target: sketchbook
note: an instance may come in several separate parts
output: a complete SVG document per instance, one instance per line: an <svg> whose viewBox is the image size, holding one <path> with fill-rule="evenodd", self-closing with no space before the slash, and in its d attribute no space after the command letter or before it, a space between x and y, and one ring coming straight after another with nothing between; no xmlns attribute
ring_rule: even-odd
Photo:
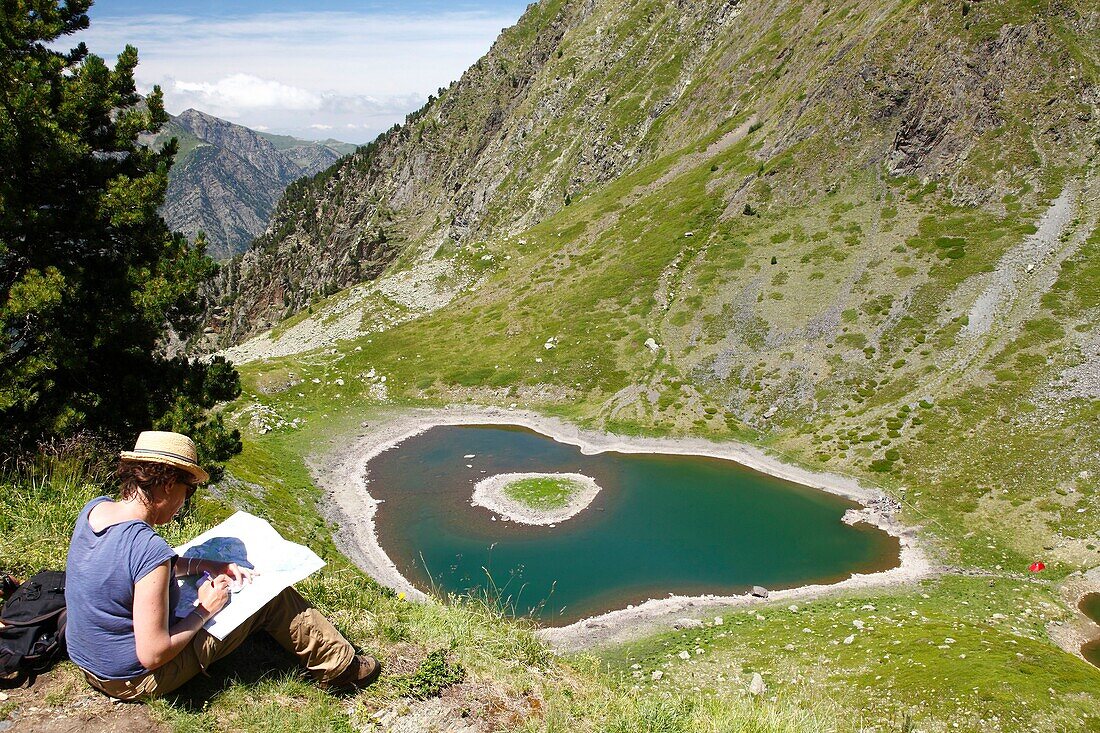
<svg viewBox="0 0 1100 733"><path fill-rule="evenodd" d="M221 640L287 587L325 566L325 562L309 548L286 540L267 521L245 512L239 511L224 522L175 549L180 558L198 558L236 563L260 573L254 580L230 595L229 602L203 626L210 634ZM192 612L197 602L197 585L204 580L200 574L175 578L180 595L175 611L176 617L183 617Z"/></svg>

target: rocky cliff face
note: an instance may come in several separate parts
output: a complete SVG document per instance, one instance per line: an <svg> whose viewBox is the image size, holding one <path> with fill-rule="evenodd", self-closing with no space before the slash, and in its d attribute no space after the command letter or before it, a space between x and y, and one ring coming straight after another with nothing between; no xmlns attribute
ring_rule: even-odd
<svg viewBox="0 0 1100 733"><path fill-rule="evenodd" d="M221 344L236 341L306 307L313 300L378 274L400 254L403 262L449 254L467 244L517 234L606 186L624 186L622 204L630 203L629 176L675 156L683 164L650 186L676 196L675 173L754 134L748 151L755 167L723 169L709 187L727 217L769 206L797 206L830 194L864 171L950 184L955 202L995 205L1024 179L1037 189L1047 172L1069 164L1090 145L1098 92L1083 76L1058 72L1062 64L1095 50L1078 42L1097 30L1097 13L1084 2L1070 2L1041 13L1016 0L975 4L858 0L839 6L822 3L778 4L733 0L686 3L624 3L618 0L545 0L532 6L463 77L398 126L323 174L288 189L262 238L224 272L213 296L211 329Z"/></svg>
<svg viewBox="0 0 1100 733"><path fill-rule="evenodd" d="M289 183L327 168L353 147L300 141L295 144L277 146L261 133L194 110L187 110L171 120L159 134L158 139L176 137L180 142L180 152L170 173L168 190L162 214L172 228L194 238L200 231L205 233L210 256L222 259L243 251L253 239L265 230L270 215Z"/></svg>

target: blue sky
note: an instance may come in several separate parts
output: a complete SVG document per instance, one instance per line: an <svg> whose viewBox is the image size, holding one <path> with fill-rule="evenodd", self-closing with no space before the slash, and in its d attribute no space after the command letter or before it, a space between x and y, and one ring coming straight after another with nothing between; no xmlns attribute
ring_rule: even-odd
<svg viewBox="0 0 1100 733"><path fill-rule="evenodd" d="M502 29L515 23L528 5L528 1L458 2L411 0L404 2L304 2L300 0L268 0L261 2L98 0L90 11L91 27L75 38L86 42L92 52L110 59L128 43L138 47L140 62L136 75L139 89L146 92L155 84L162 86L168 111L175 114L192 107L253 128L314 139L330 137L363 144L425 102L428 95L451 82L487 50Z"/></svg>

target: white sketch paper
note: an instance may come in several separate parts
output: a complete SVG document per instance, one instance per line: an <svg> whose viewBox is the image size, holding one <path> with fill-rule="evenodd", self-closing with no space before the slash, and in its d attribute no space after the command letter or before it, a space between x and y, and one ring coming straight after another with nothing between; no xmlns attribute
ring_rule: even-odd
<svg viewBox="0 0 1100 733"><path fill-rule="evenodd" d="M324 561L307 547L285 540L267 521L245 512L239 511L224 522L175 549L181 559L189 557L231 562L256 570L259 574L253 581L231 594L229 602L203 626L217 639L223 639L285 588L303 579L325 565ZM176 578L180 596L174 613L179 618L193 612L197 599L197 583L202 580L201 574Z"/></svg>

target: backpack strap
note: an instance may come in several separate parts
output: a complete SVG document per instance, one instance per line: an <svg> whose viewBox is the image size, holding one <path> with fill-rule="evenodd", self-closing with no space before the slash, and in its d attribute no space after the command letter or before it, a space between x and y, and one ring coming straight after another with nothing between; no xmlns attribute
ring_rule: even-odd
<svg viewBox="0 0 1100 733"><path fill-rule="evenodd" d="M33 618L17 620L4 619L1 624L5 627L26 627L36 625L65 613L66 609L65 606L48 612Z"/></svg>

